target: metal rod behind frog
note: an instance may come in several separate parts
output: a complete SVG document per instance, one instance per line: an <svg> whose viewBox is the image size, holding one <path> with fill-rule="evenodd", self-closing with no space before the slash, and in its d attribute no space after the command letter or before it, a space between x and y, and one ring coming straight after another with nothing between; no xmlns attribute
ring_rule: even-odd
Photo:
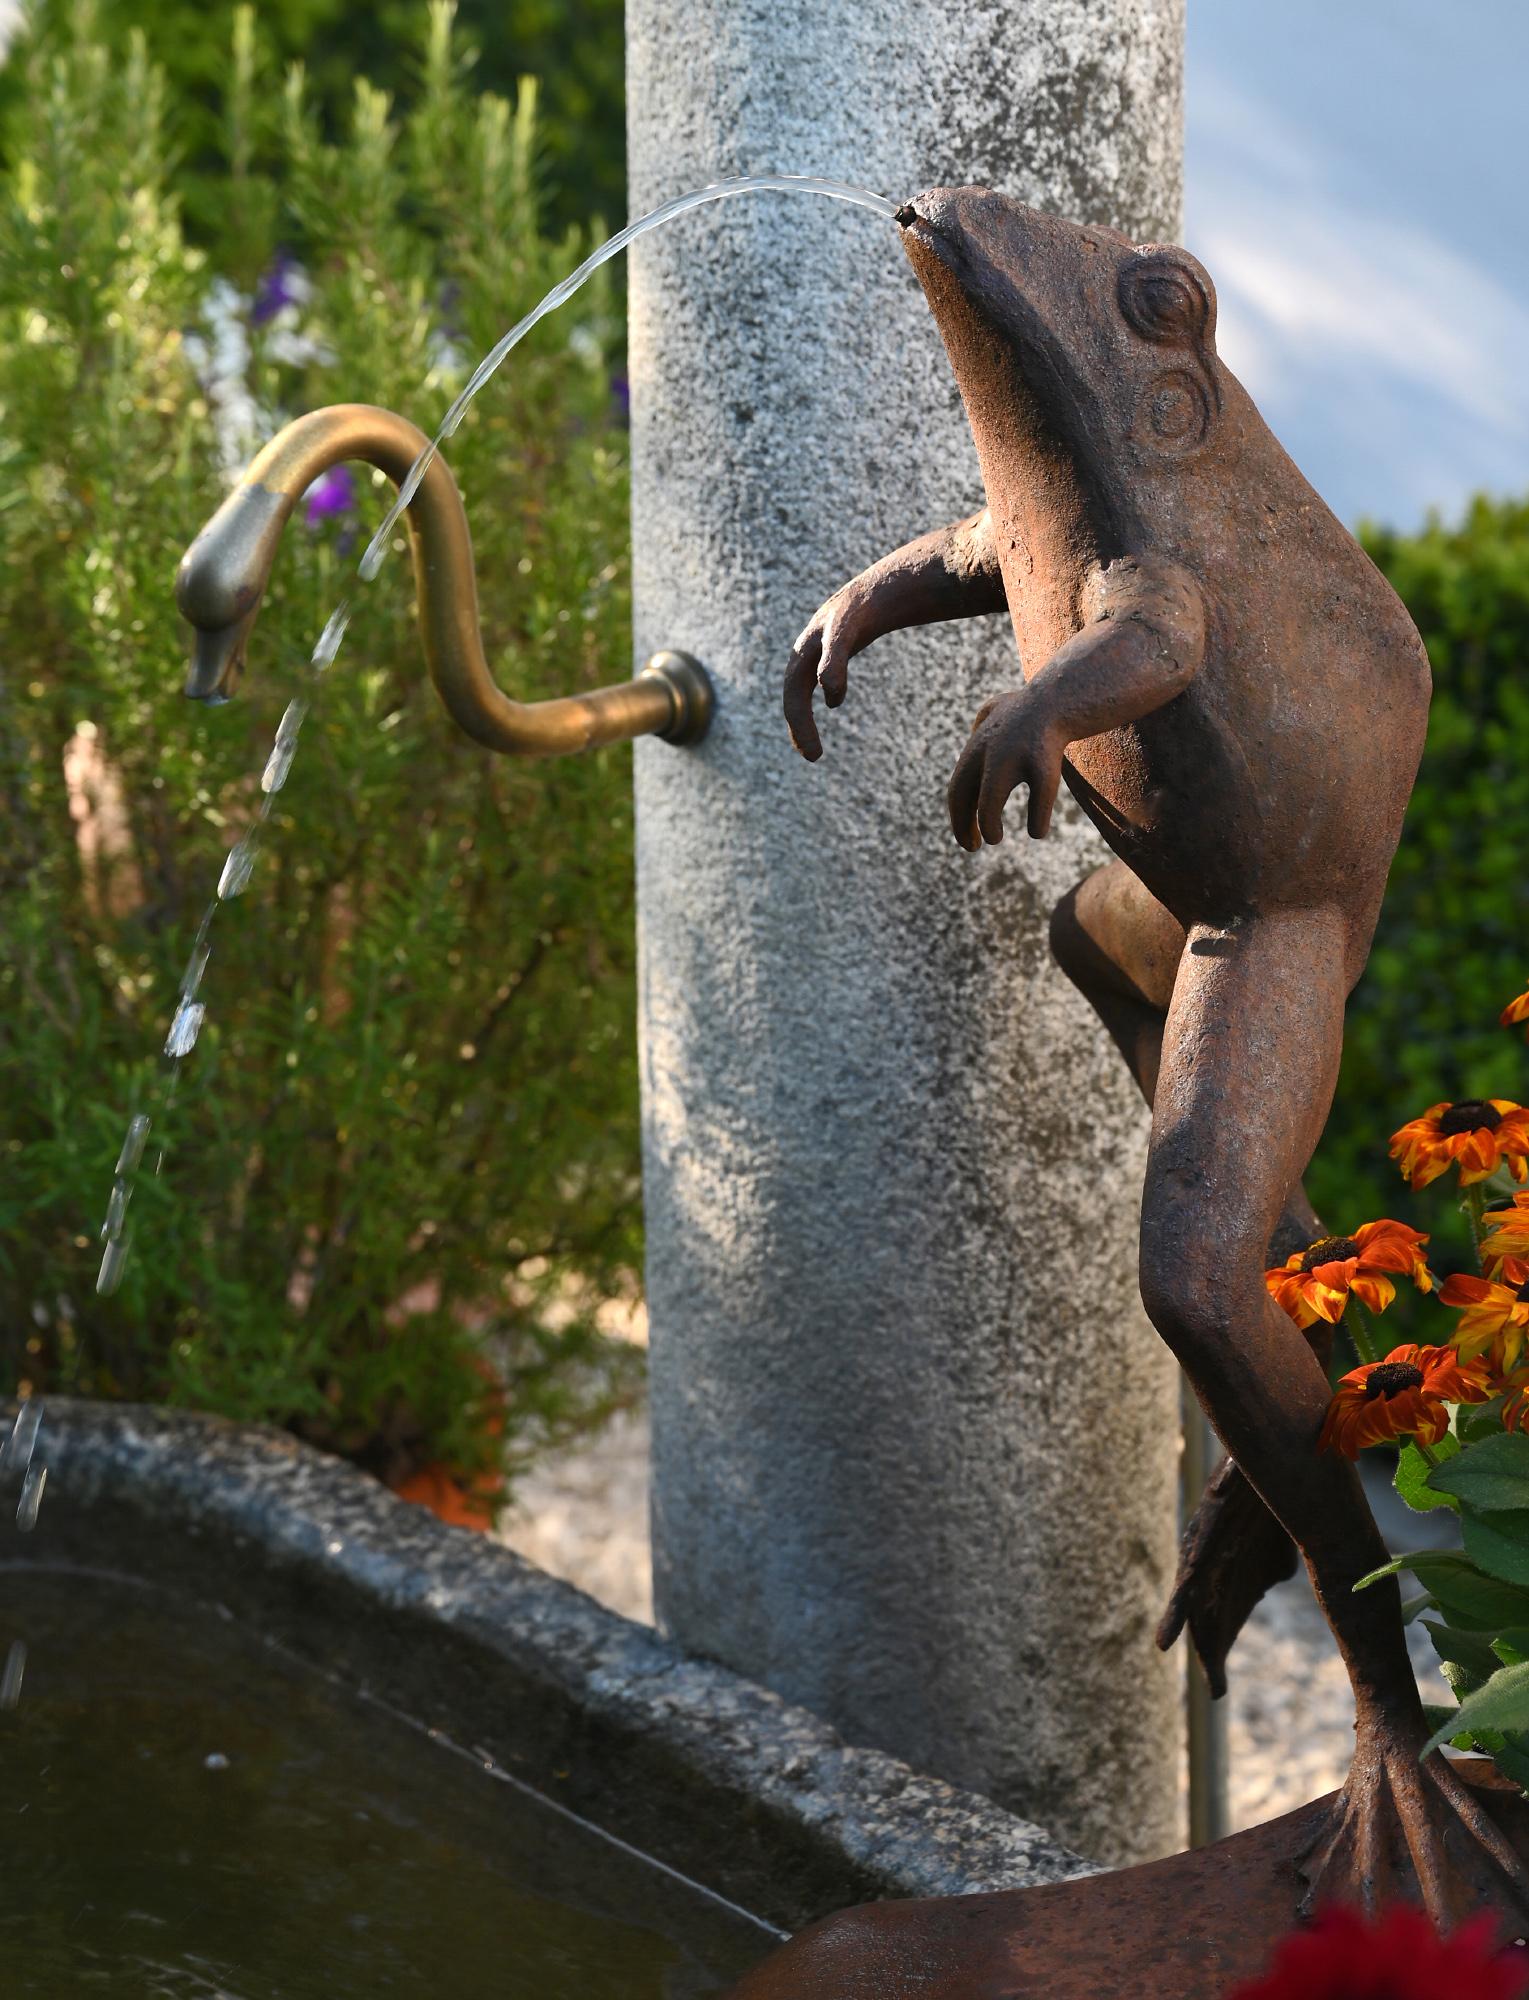
<svg viewBox="0 0 1529 2000"><path fill-rule="evenodd" d="M711 684L701 665L683 653L661 652L631 682L529 704L514 701L497 686L487 665L480 628L473 552L466 515L454 479L438 452L431 460L408 511L421 633L431 677L449 714L468 735L495 751L528 756L554 756L651 733L673 744L693 744L705 736L714 706ZM366 461L400 485L429 442L416 426L387 409L363 404L338 404L306 414L285 427L253 460L242 480L192 543L179 567L175 596L197 635L185 692L206 703L227 700L235 686L284 528L303 493L321 474L344 461Z"/></svg>

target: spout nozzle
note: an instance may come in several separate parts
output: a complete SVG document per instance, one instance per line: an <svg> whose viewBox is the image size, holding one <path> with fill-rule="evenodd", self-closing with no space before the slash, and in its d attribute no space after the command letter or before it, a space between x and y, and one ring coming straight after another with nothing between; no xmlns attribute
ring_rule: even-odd
<svg viewBox="0 0 1529 2000"><path fill-rule="evenodd" d="M184 691L189 698L213 705L230 699L236 685L281 534L294 503L291 494L249 480L230 494L185 554L178 571L175 593L181 612L193 629L193 651Z"/></svg>
<svg viewBox="0 0 1529 2000"><path fill-rule="evenodd" d="M906 229L912 225L918 218L917 212L912 203L907 203L896 211L893 218L900 228Z"/></svg>
<svg viewBox="0 0 1529 2000"><path fill-rule="evenodd" d="M191 660L184 688L187 697L210 706L220 705L231 699L242 663L247 620L236 625L216 630L196 629Z"/></svg>

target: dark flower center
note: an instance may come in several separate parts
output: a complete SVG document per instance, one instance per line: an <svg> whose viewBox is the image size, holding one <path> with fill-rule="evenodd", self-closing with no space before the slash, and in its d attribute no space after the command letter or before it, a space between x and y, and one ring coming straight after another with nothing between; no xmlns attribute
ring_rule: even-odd
<svg viewBox="0 0 1529 2000"><path fill-rule="evenodd" d="M1375 1367L1368 1377L1365 1386L1365 1401L1381 1396L1389 1400L1409 1390L1421 1387L1424 1381L1423 1373L1410 1363L1388 1362Z"/></svg>
<svg viewBox="0 0 1529 2000"><path fill-rule="evenodd" d="M1529 1303L1529 1279L1527 1279L1517 1287L1515 1296L1519 1302Z"/></svg>
<svg viewBox="0 0 1529 2000"><path fill-rule="evenodd" d="M1483 1100L1466 1100L1451 1105L1438 1119L1438 1128L1442 1136L1454 1136L1481 1129L1492 1131L1497 1129L1501 1122L1501 1115L1491 1103Z"/></svg>
<svg viewBox="0 0 1529 2000"><path fill-rule="evenodd" d="M1299 1268L1302 1273L1309 1273L1324 1264L1344 1261L1359 1254L1359 1247L1353 1238L1329 1236L1314 1242L1303 1255Z"/></svg>

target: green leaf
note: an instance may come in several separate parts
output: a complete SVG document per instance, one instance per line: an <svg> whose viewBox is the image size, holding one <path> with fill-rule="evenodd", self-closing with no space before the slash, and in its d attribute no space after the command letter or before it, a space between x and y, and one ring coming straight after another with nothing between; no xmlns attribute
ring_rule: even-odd
<svg viewBox="0 0 1529 2000"><path fill-rule="evenodd" d="M1463 1668L1481 1682L1488 1680L1506 1662L1493 1649L1495 1642L1480 1632L1465 1631L1429 1620L1423 1620L1423 1629L1427 1632L1436 1653L1442 1662Z"/></svg>
<svg viewBox="0 0 1529 2000"><path fill-rule="evenodd" d="M1529 1628L1513 1628L1498 1633L1490 1642L1493 1653L1501 1664L1514 1665L1529 1659Z"/></svg>
<svg viewBox="0 0 1529 2000"><path fill-rule="evenodd" d="M1462 1449L1458 1444L1448 1460L1426 1474L1426 1484L1436 1495L1451 1496L1479 1513L1529 1510L1529 1438L1519 1433L1498 1431ZM1399 1468L1396 1488L1401 1492L1401 1473Z"/></svg>
<svg viewBox="0 0 1529 2000"><path fill-rule="evenodd" d="M1440 1608L1453 1627L1495 1632L1529 1621L1529 1592L1467 1567L1446 1577L1434 1579L1433 1591Z"/></svg>
<svg viewBox="0 0 1529 2000"><path fill-rule="evenodd" d="M1498 1746L1492 1753L1494 1761L1501 1773L1522 1789L1529 1790L1529 1739L1521 1732L1512 1732L1503 1736Z"/></svg>
<svg viewBox="0 0 1529 2000"><path fill-rule="evenodd" d="M1394 1485L1396 1493L1412 1511L1425 1512L1443 1507L1457 1509L1457 1502L1450 1492L1434 1488L1429 1481L1434 1469L1410 1439L1399 1453ZM1452 1434L1447 1432L1433 1449L1440 1461L1447 1461L1461 1453L1460 1441Z"/></svg>
<svg viewBox="0 0 1529 2000"><path fill-rule="evenodd" d="M1435 1731L1422 1752L1424 1756L1461 1731L1494 1730L1515 1731L1529 1729L1529 1663L1500 1668L1483 1687L1464 1701L1454 1716Z"/></svg>
<svg viewBox="0 0 1529 2000"><path fill-rule="evenodd" d="M1395 1558L1363 1576L1353 1587L1356 1593L1363 1590L1384 1579L1397 1576L1406 1570L1426 1582L1444 1566L1459 1567L1460 1559L1445 1552L1424 1550Z"/></svg>
<svg viewBox="0 0 1529 2000"><path fill-rule="evenodd" d="M1481 1515L1466 1507L1463 1514L1462 1535L1465 1554L1483 1571L1508 1583L1529 1587L1529 1508Z"/></svg>
<svg viewBox="0 0 1529 2000"><path fill-rule="evenodd" d="M1405 1570L1415 1575L1426 1587L1452 1627L1495 1633L1518 1625L1529 1625L1529 1593L1482 1571L1468 1556L1454 1551L1419 1550L1397 1558L1361 1579L1354 1587L1356 1591Z"/></svg>
<svg viewBox="0 0 1529 2000"><path fill-rule="evenodd" d="M1448 1661L1442 1663L1443 1677L1457 1701L1462 1701L1480 1688L1502 1662L1498 1662L1493 1654L1494 1666L1484 1673L1473 1671L1454 1662Z"/></svg>
<svg viewBox="0 0 1529 2000"><path fill-rule="evenodd" d="M1483 1439L1501 1434L1501 1413L1506 1401L1506 1395L1500 1395L1481 1405L1459 1407L1456 1416L1456 1427L1459 1441L1463 1444L1470 1444Z"/></svg>
<svg viewBox="0 0 1529 2000"><path fill-rule="evenodd" d="M1438 1734L1442 1740L1453 1742L1460 1708L1433 1703L1423 1703L1423 1714L1425 1723Z"/></svg>

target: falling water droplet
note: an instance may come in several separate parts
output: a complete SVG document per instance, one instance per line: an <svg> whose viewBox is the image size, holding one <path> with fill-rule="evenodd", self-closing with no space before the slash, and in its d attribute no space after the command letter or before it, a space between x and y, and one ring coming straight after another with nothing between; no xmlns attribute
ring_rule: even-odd
<svg viewBox="0 0 1529 2000"><path fill-rule="evenodd" d="M297 698L287 705L277 729L275 739L261 778L262 791L272 795L283 787L290 772L302 724L309 705L305 699Z"/></svg>
<svg viewBox="0 0 1529 2000"><path fill-rule="evenodd" d="M193 999L198 991L210 957L210 939L201 935L194 945L186 966L180 986L180 999L185 1000Z"/></svg>
<svg viewBox="0 0 1529 2000"><path fill-rule="evenodd" d="M321 672L331 665L337 655L351 615L351 605L349 599L344 599L336 608L326 623L311 656L312 665Z"/></svg>
<svg viewBox="0 0 1529 2000"><path fill-rule="evenodd" d="M243 836L228 853L220 877L217 890L219 900L226 901L240 894L249 883L257 853L257 843L253 830Z"/></svg>
<svg viewBox="0 0 1529 2000"><path fill-rule="evenodd" d="M194 1047L206 1014L205 1004L184 999L176 1010L164 1047L165 1056L178 1060L189 1054Z"/></svg>
<svg viewBox="0 0 1529 2000"><path fill-rule="evenodd" d="M281 790L289 776L296 745L293 743L285 746L279 745L274 746L269 756L261 777L261 788L267 794L273 794Z"/></svg>
<svg viewBox="0 0 1529 2000"><path fill-rule="evenodd" d="M43 1415L43 1401L33 1395L22 1402L8 1437L0 1451L0 1476L22 1478L30 1465Z"/></svg>
<svg viewBox="0 0 1529 2000"><path fill-rule="evenodd" d="M140 1162L151 1126L150 1117L143 1112L132 1116L115 1169L115 1174L120 1177L132 1174Z"/></svg>
<svg viewBox="0 0 1529 2000"><path fill-rule="evenodd" d="M0 1709L13 1710L18 1706L27 1658L27 1650L23 1641L16 1640L11 1643L3 1671L0 1675Z"/></svg>
<svg viewBox="0 0 1529 2000"><path fill-rule="evenodd" d="M110 1296L118 1289L125 1269L128 1252L127 1240L119 1237L107 1243L101 1262L96 1283L97 1295Z"/></svg>
<svg viewBox="0 0 1529 2000"><path fill-rule="evenodd" d="M126 1179L120 1176L115 1182L109 1200L107 1212L100 1231L100 1237L109 1243L115 1242L120 1235L125 1218L130 1192Z"/></svg>
<svg viewBox="0 0 1529 2000"><path fill-rule="evenodd" d="M30 1532L35 1529L47 1476L47 1467L34 1462L28 1469L23 1484L16 1512L16 1525L21 1532Z"/></svg>

